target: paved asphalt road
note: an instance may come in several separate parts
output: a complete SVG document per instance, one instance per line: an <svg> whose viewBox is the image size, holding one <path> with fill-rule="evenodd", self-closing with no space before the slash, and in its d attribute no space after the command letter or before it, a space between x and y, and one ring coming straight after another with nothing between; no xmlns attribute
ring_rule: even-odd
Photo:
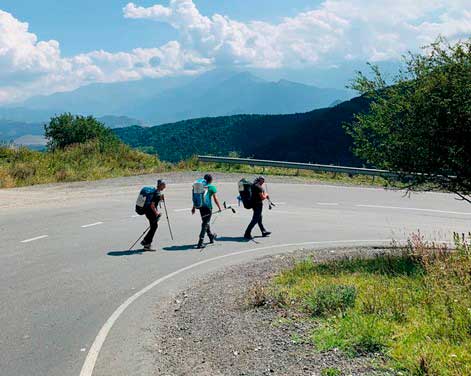
<svg viewBox="0 0 471 376"><path fill-rule="evenodd" d="M77 183L0 191L0 326L0 372L2 376L43 375L53 376L78 375L108 375L138 375L153 374L152 352L155 347L152 336L155 308L175 292L191 283L192 279L232 263L239 263L262 255L299 248L320 248L380 243L389 239L403 239L418 229L429 237L443 241L454 231L469 231L471 227L471 206L456 200L450 195L436 193L416 194L409 198L398 192L368 188L322 185L270 183L269 187L272 198L280 203L275 210L265 212L265 224L274 234L269 238L260 238L248 243L240 239L251 213L241 208L235 216L229 212L221 214L213 226L221 241L201 252L193 248L201 220L189 214L191 182L195 174L169 175L169 185L166 194L175 240L171 242L165 219L161 223L157 234L159 251L155 253L127 252L127 247L146 229L144 218L134 216L133 207L138 190L143 184L150 185L156 178L151 176L117 179L91 183ZM226 176L218 184L221 200L233 203L236 192L236 177ZM135 295L155 281L159 281L142 296ZM177 271L170 279L157 280Z"/></svg>

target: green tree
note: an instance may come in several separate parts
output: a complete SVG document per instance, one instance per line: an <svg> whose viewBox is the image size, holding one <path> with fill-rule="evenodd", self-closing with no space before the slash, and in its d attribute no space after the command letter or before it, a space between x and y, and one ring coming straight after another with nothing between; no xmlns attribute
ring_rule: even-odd
<svg viewBox="0 0 471 376"><path fill-rule="evenodd" d="M378 67L371 65L373 74L369 77L359 72L351 86L370 100L369 112L358 114L353 122L345 126L347 131L353 137L355 154L374 166L397 172L400 178L408 182L408 189L420 187L438 188L455 193L465 200L471 202L471 39L451 45L441 38L429 46L425 47L422 54L409 54L404 58L405 67L391 82L387 82Z"/></svg>
<svg viewBox="0 0 471 376"><path fill-rule="evenodd" d="M92 116L85 117L78 115L73 115L69 113L65 113L51 118L48 124L45 125L45 136L48 140L48 148L52 150L57 148L61 149L69 145L83 143L95 139L99 141L102 146L105 146L117 143L118 141L117 137L113 134L111 130Z"/></svg>

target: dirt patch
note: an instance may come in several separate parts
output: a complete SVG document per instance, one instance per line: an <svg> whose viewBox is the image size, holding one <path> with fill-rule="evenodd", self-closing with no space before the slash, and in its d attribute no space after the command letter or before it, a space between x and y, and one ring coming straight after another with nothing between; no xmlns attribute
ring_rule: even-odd
<svg viewBox="0 0 471 376"><path fill-rule="evenodd" d="M253 263L232 267L197 282L192 288L177 295L172 304L159 312L156 336L156 375L311 375L383 375L388 374L378 368L379 360L371 357L350 358L337 351L319 352L303 337L312 324L308 321L296 320L288 320L284 311L265 306L255 308L249 302L250 290L254 285L268 280L277 272L292 265L295 261L310 255L320 261L338 257L361 255L372 255L385 251L372 249L342 249L344 250L299 251L287 255L265 257ZM331 373L327 373L327 369L331 369Z"/></svg>

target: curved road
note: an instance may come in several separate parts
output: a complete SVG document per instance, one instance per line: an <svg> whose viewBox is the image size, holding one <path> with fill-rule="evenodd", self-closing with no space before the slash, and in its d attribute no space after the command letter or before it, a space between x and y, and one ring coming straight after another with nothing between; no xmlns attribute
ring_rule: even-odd
<svg viewBox="0 0 471 376"><path fill-rule="evenodd" d="M155 253L126 252L127 247L145 230L146 220L133 214L134 201L140 186L154 183L155 176L125 178L89 183L78 183L5 190L0 190L0 291L0 367L2 376L37 375L59 376L70 375L141 375L156 372L151 356L155 348L152 331L155 320L155 308L194 279L218 268L264 255L299 248L319 248L359 245L384 244L392 239L401 240L418 229L429 237L446 241L452 231L469 231L471 227L471 207L448 194L426 193L404 197L403 193L380 189L312 184L287 184L272 182L269 186L271 197L280 203L275 210L265 212L265 223L274 234L269 238L260 238L253 242L246 242L239 238L249 220L250 212L241 208L236 215L225 211L215 222L214 227L221 241L201 252L192 248L199 230L200 218L189 215L191 182L197 175L175 174L168 177L167 203L176 241L171 242L165 220L161 222L157 235L159 250ZM222 201L234 202L237 176L225 176L217 183Z"/></svg>

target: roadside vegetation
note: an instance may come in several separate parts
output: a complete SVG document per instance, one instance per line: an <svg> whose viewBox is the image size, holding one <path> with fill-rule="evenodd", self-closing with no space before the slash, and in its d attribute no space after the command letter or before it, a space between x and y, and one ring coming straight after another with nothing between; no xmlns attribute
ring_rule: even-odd
<svg viewBox="0 0 471 376"><path fill-rule="evenodd" d="M376 66L372 66L372 76L366 76L360 72L351 86L370 101L368 111L357 113L355 121L346 125L347 132L353 137L355 154L361 159L378 168L390 170L398 173L409 189L424 188L437 189L454 193L471 204L471 38L451 45L441 38L426 48L423 54L410 54L404 59L405 67L393 80L388 80Z"/></svg>
<svg viewBox="0 0 471 376"><path fill-rule="evenodd" d="M386 184L385 179L360 176L349 176L345 174L321 173L299 170L275 168L264 168L241 165L230 165L215 163L202 163L195 157L174 164L162 161L157 156L141 152L121 143L104 147L98 140L91 140L84 143L72 144L63 148L41 152L31 150L25 147L16 148L6 145L0 146L0 188L8 188L48 183L81 181L164 172L193 171L208 171L224 173L234 173L244 175L261 175L282 176L300 181L313 181L361 185L369 185L382 186Z"/></svg>
<svg viewBox="0 0 471 376"><path fill-rule="evenodd" d="M49 141L47 152L33 151L23 147L13 148L5 145L0 147L0 188L14 187L46 183L90 180L149 173L161 172L170 169L170 164L162 162L156 157L137 151L122 143L101 123L91 117L74 116L69 114L64 114L51 119L50 123L44 127Z"/></svg>
<svg viewBox="0 0 471 376"><path fill-rule="evenodd" d="M81 181L161 172L169 169L168 164L160 162L157 158L134 150L123 144L118 144L111 147L103 148L99 141L93 140L80 144L71 145L61 149L44 152L33 151L23 147L16 149L5 147L0 147L0 188L7 188L57 182Z"/></svg>
<svg viewBox="0 0 471 376"><path fill-rule="evenodd" d="M455 250L449 250L446 245L427 243L420 234L413 235L407 247L388 254L368 259L343 259L317 263L308 259L279 274L267 285L255 286L249 293L253 306L272 304L282 310L292 321L307 320L312 324L305 337L319 351L339 350L352 357L363 355L376 355L379 366L395 370L396 374L411 375L471 375L471 233L466 236L455 234Z"/></svg>

